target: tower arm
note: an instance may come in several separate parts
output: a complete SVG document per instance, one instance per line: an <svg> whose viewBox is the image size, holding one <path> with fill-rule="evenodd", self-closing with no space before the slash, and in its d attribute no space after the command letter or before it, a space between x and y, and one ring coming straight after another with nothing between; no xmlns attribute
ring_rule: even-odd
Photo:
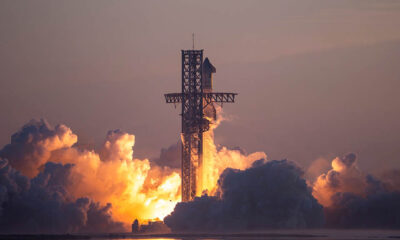
<svg viewBox="0 0 400 240"><path fill-rule="evenodd" d="M213 102L218 103L234 103L235 99L235 95L236 97L237 93L230 93L216 92L212 92L210 93L203 93L203 97L206 103L206 105L213 103Z"/></svg>
<svg viewBox="0 0 400 240"><path fill-rule="evenodd" d="M208 93L203 93L203 99L205 100L206 104L207 105L214 102L217 103L234 103L236 94L238 93L231 93L215 92L212 92ZM181 93L170 93L164 95L166 100L166 103L174 103L174 104L182 102L182 98L183 94Z"/></svg>
<svg viewBox="0 0 400 240"><path fill-rule="evenodd" d="M181 103L182 101L182 93L171 93L167 94L164 94L166 101L166 103L172 103L176 104L177 103Z"/></svg>

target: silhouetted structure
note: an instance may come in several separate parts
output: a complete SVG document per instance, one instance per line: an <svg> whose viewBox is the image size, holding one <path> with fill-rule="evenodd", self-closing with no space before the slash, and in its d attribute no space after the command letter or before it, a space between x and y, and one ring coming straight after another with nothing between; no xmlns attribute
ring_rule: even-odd
<svg viewBox="0 0 400 240"><path fill-rule="evenodd" d="M216 68L211 64L207 57L203 63L203 50L182 50L182 93L177 93L165 94L166 103L182 103L182 135L181 133L182 142L182 201L191 201L201 190L202 174L203 136L203 132L208 131L210 122L207 118L216 118L215 109L212 103L233 103L237 93L232 93L212 92L212 73L216 73Z"/></svg>
<svg viewBox="0 0 400 240"><path fill-rule="evenodd" d="M134 233L138 233L140 229L139 228L139 223L137 219L136 218L132 224L132 232Z"/></svg>
<svg viewBox="0 0 400 240"><path fill-rule="evenodd" d="M165 225L163 221L157 220L151 220L144 224L139 224L138 220L136 219L135 219L132 225L132 233L137 233L141 234L146 233L166 233L170 232L170 229Z"/></svg>

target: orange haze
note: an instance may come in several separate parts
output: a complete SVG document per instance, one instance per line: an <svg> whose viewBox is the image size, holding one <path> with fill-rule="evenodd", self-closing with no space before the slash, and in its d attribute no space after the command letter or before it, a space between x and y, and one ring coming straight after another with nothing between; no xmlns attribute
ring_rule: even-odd
<svg viewBox="0 0 400 240"><path fill-rule="evenodd" d="M34 154L26 157L34 158L33 165L28 169L21 169L21 173L34 178L45 162L69 163L74 164L66 189L76 198L83 197L89 197L103 204L112 203L112 215L115 220L124 222L128 230L133 220L137 218L141 222L151 219L162 219L174 210L175 205L181 200L180 187L181 183L180 170L154 164L147 159L134 159L133 154L133 147L135 143L135 136L118 130L110 131L107 135L106 140L99 152L75 147L78 137L66 125L58 125L55 129L56 134L36 144ZM218 125L220 121L211 125L211 130L205 134L204 139L205 150L204 155L204 182L200 192L204 191L211 195L215 194L218 177L226 167L231 167L241 169L247 168L254 161L267 156L262 152L246 155L237 150L230 150L225 147L217 148L214 142L213 131Z"/></svg>

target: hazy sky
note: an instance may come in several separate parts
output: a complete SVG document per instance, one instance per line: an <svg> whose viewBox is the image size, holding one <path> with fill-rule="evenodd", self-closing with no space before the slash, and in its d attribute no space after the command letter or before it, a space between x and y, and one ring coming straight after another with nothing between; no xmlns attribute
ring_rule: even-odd
<svg viewBox="0 0 400 240"><path fill-rule="evenodd" d="M224 105L225 112L233 119L223 124L216 132L216 142L232 147L239 146L249 152L264 151L273 159L288 158L306 165L320 157L331 157L351 152L359 154L361 167L370 170L394 167L400 167L400 96L398 92L400 85L400 1L343 1L339 0L323 1L143 1L10 1L0 0L0 129L0 147L9 142L11 134L32 118L45 118L52 124L65 123L78 134L80 143L95 146L101 144L108 130L118 128L136 135L135 155L139 157L152 157L158 155L160 149L177 142L180 130L179 110L165 103L162 93L180 91L180 50L191 48L191 33L196 33L196 48L205 49L205 54L218 69L213 82L216 90L238 92L237 103Z"/></svg>

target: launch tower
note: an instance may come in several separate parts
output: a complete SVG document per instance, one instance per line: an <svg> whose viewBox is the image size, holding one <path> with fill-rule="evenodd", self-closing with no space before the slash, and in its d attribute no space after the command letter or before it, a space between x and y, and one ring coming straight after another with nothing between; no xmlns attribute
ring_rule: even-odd
<svg viewBox="0 0 400 240"><path fill-rule="evenodd" d="M166 103L181 103L182 129L181 135L182 143L182 160L181 171L182 183L181 187L182 195L182 201L190 201L201 193L202 174L203 154L203 133L209 130L210 119L216 118L215 109L213 103L233 103L237 94L233 93L212 92L212 73L216 72L215 68L206 57L203 63L203 50L182 50L182 89L181 93L173 93L165 94Z"/></svg>

